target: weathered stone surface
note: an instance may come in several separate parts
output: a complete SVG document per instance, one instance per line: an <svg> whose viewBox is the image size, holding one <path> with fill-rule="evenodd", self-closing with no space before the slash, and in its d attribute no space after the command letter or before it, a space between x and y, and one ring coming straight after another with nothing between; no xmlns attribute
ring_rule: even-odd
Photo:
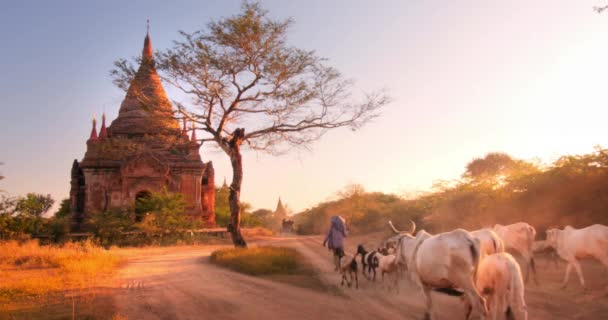
<svg viewBox="0 0 608 320"><path fill-rule="evenodd" d="M182 192L187 203L187 214L196 219L201 219L208 225L215 225L214 201L215 194L213 168L211 162L206 164L202 162L199 152L200 145L189 138L186 131L180 130L178 122L155 69L150 40L148 34L144 43L141 65L128 90L117 117L105 131L105 115L99 137L95 132L87 142L87 150L82 161L73 163L70 195L74 220L74 229L81 228L87 218L97 213L112 210L124 211L133 209L137 194L158 191L165 187L172 192Z"/></svg>

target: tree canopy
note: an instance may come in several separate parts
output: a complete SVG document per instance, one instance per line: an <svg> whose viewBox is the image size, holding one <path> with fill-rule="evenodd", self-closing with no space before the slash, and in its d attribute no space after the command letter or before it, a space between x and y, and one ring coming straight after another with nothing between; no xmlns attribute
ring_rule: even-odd
<svg viewBox="0 0 608 320"><path fill-rule="evenodd" d="M356 130L379 115L380 109L391 101L384 92L372 92L359 97L352 96L353 81L343 77L338 70L328 65L327 61L314 52L289 45L286 34L293 23L291 19L273 20L258 2L244 2L240 13L211 22L203 29L192 32L180 32L181 38L175 41L173 47L156 53L155 60L163 80L183 93L187 99L183 101L175 101L179 114L196 125L195 129L203 132L199 139L202 143L213 142L223 150L230 159L233 170L233 178L230 188L230 204L231 220L228 226L236 246L247 246L240 233L240 193L243 176L241 146L254 150L275 154L282 154L293 148L307 148L331 129L346 127ZM115 84L125 90L135 74L135 68L125 60L118 60L112 73Z"/></svg>

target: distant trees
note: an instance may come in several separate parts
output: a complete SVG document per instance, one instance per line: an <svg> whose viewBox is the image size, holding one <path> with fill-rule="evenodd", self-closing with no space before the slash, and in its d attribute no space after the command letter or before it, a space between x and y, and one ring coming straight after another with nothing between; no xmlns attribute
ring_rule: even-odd
<svg viewBox="0 0 608 320"><path fill-rule="evenodd" d="M422 225L421 219L424 212L420 211L415 200L405 200L395 195L386 194L375 192L367 192L359 185L349 185L337 194L341 195L339 199L321 203L294 216L296 233L305 234L313 234L325 232L329 229L330 216L339 215L345 218L349 229L355 233L362 233L374 231L388 230L387 224L388 220L392 220L396 223L402 225L409 225L409 219L414 220Z"/></svg>
<svg viewBox="0 0 608 320"><path fill-rule="evenodd" d="M322 137L328 130L344 127L356 130L377 116L381 107L389 103L389 98L383 93L371 93L358 100L351 95L352 82L346 79L334 68L327 65L326 61L313 52L290 46L287 41L287 32L292 23L291 19L274 21L258 3L244 2L240 14L210 22L206 28L191 33L180 32L182 39L175 41L173 48L156 54L156 59L163 80L181 91L190 99L189 103L176 103L180 113L194 123L203 133L202 142L213 142L229 157L233 171L229 200L231 216L228 228L235 246L245 247L246 243L240 232L242 210L240 196L243 177L242 147L274 154L282 154L295 147L305 148ZM118 60L112 73L116 84L123 89L134 75L134 68L124 60Z"/></svg>
<svg viewBox="0 0 608 320"><path fill-rule="evenodd" d="M215 210L217 226L227 227L230 223L231 219L230 204L229 199L230 195L230 191L226 185L216 189ZM251 204L242 201L240 205L241 209L241 225L245 227L252 227L265 226L263 220L259 217L251 212Z"/></svg>
<svg viewBox="0 0 608 320"><path fill-rule="evenodd" d="M484 158L477 158L468 163L462 177L466 181L477 184L482 183L488 183L489 185L494 187L506 183L509 178L520 175L530 174L538 171L538 168L531 163L521 160L514 159L510 156L504 153L488 153Z"/></svg>
<svg viewBox="0 0 608 320"><path fill-rule="evenodd" d="M341 214L349 221L354 232L385 231L387 220L391 219L400 225L407 225L410 218L422 227L434 232L450 230L459 227L474 229L499 223L505 224L520 221L530 222L541 232L549 225L571 225L579 227L596 223L608 224L608 150L597 147L590 154L562 156L550 165L540 166L530 162L516 159L504 153L491 153L481 158L476 158L467 164L461 179L453 181L441 181L435 184L433 191L408 199L386 194L362 192L362 188L349 186L339 193L340 199L322 203L295 216L297 231L301 233L325 233L331 215Z"/></svg>

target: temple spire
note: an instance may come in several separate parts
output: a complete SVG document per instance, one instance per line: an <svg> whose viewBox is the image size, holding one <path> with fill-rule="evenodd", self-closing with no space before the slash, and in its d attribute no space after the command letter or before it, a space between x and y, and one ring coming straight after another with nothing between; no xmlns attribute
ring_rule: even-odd
<svg viewBox="0 0 608 320"><path fill-rule="evenodd" d="M108 134L113 137L118 136L129 136L164 133L179 134L181 130L180 122L175 118L173 108L162 86L161 80L156 70L155 66L152 46L149 32L145 37L140 66L129 86L125 98L121 104L117 118L108 126Z"/></svg>
<svg viewBox="0 0 608 320"><path fill-rule="evenodd" d="M92 128L89 140L92 141L96 141L98 138L96 127L96 120L95 115L92 120Z"/></svg>
<svg viewBox="0 0 608 320"><path fill-rule="evenodd" d="M149 18L147 21L147 31L146 36L144 42L144 47L142 51L142 62L146 61L150 62L153 61L153 51L150 38L149 31Z"/></svg>
<svg viewBox="0 0 608 320"><path fill-rule="evenodd" d="M187 120L184 116L183 121L183 127L182 132L184 135L187 131Z"/></svg>
<svg viewBox="0 0 608 320"><path fill-rule="evenodd" d="M106 125L106 121L105 113L103 113L102 116L102 124L100 129L99 136L100 139L104 139L107 138L108 135Z"/></svg>
<svg viewBox="0 0 608 320"><path fill-rule="evenodd" d="M286 210L282 203L280 196L278 200L277 206L274 213L276 217L285 217L287 214Z"/></svg>

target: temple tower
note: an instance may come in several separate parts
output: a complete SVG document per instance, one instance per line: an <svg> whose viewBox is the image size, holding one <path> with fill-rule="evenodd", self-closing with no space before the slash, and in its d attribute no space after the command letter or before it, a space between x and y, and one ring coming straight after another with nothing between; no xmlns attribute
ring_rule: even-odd
<svg viewBox="0 0 608 320"><path fill-rule="evenodd" d="M73 229L83 229L87 218L97 213L112 210L127 212L134 209L136 199L165 188L172 192L178 192L183 194L187 204L186 214L209 225L215 225L214 201L215 197L213 166L211 162L203 163L199 153L200 144L196 139L196 132L193 127L189 131L184 118L184 127L180 128L179 122L163 87L155 67L152 44L148 33L144 41L141 63L137 72L132 80L119 110L118 116L107 128L104 113L100 130L98 136L95 119L84 157L79 163L76 159L72 166L70 195L72 212L74 219Z"/></svg>

